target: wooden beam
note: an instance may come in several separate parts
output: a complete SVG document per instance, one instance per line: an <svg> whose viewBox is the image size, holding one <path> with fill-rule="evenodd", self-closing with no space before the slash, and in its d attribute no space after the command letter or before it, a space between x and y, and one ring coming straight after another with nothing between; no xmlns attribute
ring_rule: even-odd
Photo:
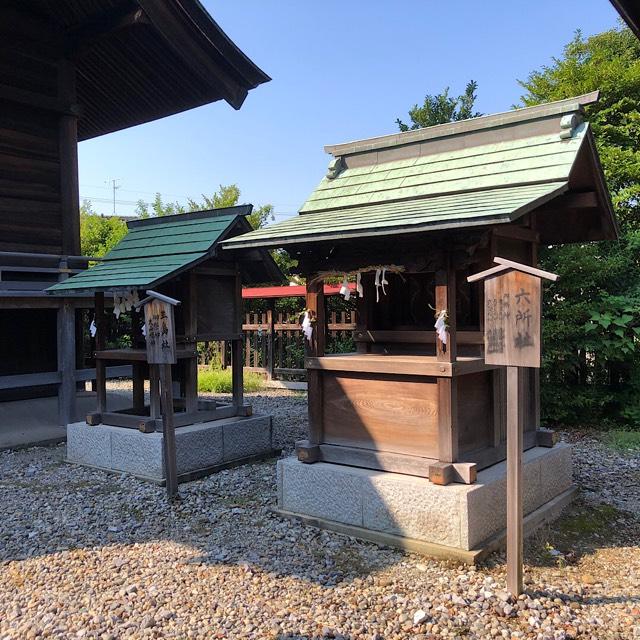
<svg viewBox="0 0 640 640"><path fill-rule="evenodd" d="M145 12L136 4L132 2L124 2L115 7L99 13L92 16L80 26L69 30L65 34L67 55L78 56L83 54L101 40L120 30L139 25L147 25L151 24Z"/></svg>
<svg viewBox="0 0 640 640"><path fill-rule="evenodd" d="M144 365L139 362L133 363L133 374L132 378L133 392L133 408L138 413L142 413L145 405L144 398Z"/></svg>
<svg viewBox="0 0 640 640"><path fill-rule="evenodd" d="M100 292L96 292L94 305L95 311L95 321L96 329L95 344L96 352L104 350L106 343L106 321L104 305L104 293ZM107 409L106 386L106 368L104 360L96 359L95 365L96 375L97 413L105 413Z"/></svg>
<svg viewBox="0 0 640 640"><path fill-rule="evenodd" d="M522 593L523 585L523 508L522 491L523 417L519 400L520 373L518 367L507 367L507 588L516 597Z"/></svg>
<svg viewBox="0 0 640 640"><path fill-rule="evenodd" d="M458 417L458 392L457 379L453 378L437 378L438 394L438 449L439 447L438 460L441 462L446 462L450 463L458 461L459 450Z"/></svg>
<svg viewBox="0 0 640 640"><path fill-rule="evenodd" d="M17 389L57 384L61 383L62 375L59 370L54 372L48 372L28 374L20 374L4 376L0 376L0 390Z"/></svg>
<svg viewBox="0 0 640 640"><path fill-rule="evenodd" d="M598 194L594 191L580 192L569 193L556 197L548 203L540 207L537 211L544 211L549 210L560 211L566 209L582 209L597 208L599 204Z"/></svg>
<svg viewBox="0 0 640 640"><path fill-rule="evenodd" d="M436 344L436 335L435 331L391 330L367 330L357 326L354 335L355 342L374 343ZM457 344L463 344L480 345L484 344L484 335L482 331L460 331L456 333Z"/></svg>
<svg viewBox="0 0 640 640"><path fill-rule="evenodd" d="M313 321L313 332L311 341L304 337L305 352L307 356L320 357L324 355L325 347L325 317L324 284L321 278L315 279L308 277L306 287L306 303L307 311L311 316ZM323 396L322 375L320 371L307 368L308 412L308 440L311 447L317 445L322 441L323 423Z"/></svg>
<svg viewBox="0 0 640 640"><path fill-rule="evenodd" d="M47 96L27 90L0 84L0 99L9 102L21 105L61 114L67 114L77 116L80 110L76 102Z"/></svg>
<svg viewBox="0 0 640 640"><path fill-rule="evenodd" d="M232 386L233 404L237 412L244 405L243 371L243 340L240 338L231 341ZM235 330L242 336L242 284L240 266L236 263L235 290Z"/></svg>
<svg viewBox="0 0 640 640"><path fill-rule="evenodd" d="M532 242L539 242L539 235L535 230L527 228L506 224L498 225L492 228L493 234L497 236L514 239Z"/></svg>
<svg viewBox="0 0 640 640"><path fill-rule="evenodd" d="M167 495L170 500L176 499L178 492L178 487L175 432L174 419L171 364L162 364L157 366L159 367L162 402L163 438L164 465L165 469L166 489Z"/></svg>
<svg viewBox="0 0 640 640"><path fill-rule="evenodd" d="M78 255L80 251L79 190L78 171L77 136L77 115L65 114L60 117L59 128L60 186L62 229L62 244L63 252L69 255ZM59 96L65 100L74 101L76 96L76 75L75 65L67 60L62 60L59 64Z"/></svg>
<svg viewBox="0 0 640 640"><path fill-rule="evenodd" d="M313 325L313 333L311 341L305 339L305 351L307 356L313 356L320 357L324 355L326 341L324 288L322 279L317 278L315 279L308 279L306 287L306 308L311 317Z"/></svg>
<svg viewBox="0 0 640 640"><path fill-rule="evenodd" d="M440 339L436 339L436 355L439 361L452 362L456 362L457 352L456 323L456 272L451 261L450 256L446 256L446 266L436 272L435 281L436 285L435 290L435 300L436 314L446 309L448 326L447 333L447 343L445 346Z"/></svg>
<svg viewBox="0 0 640 640"><path fill-rule="evenodd" d="M197 348L196 340L197 330L197 307L198 303L197 294L197 276L191 272L185 275L186 283L186 294L183 306L184 329L186 342ZM198 362L197 358L192 358L184 362L184 390L186 406L186 411L189 413L197 411L198 403Z"/></svg>
<svg viewBox="0 0 640 640"><path fill-rule="evenodd" d="M58 369L61 375L61 379L58 391L58 422L61 426L65 426L72 422L75 416L76 402L75 367L75 309L66 301L58 311L57 326L57 353Z"/></svg>

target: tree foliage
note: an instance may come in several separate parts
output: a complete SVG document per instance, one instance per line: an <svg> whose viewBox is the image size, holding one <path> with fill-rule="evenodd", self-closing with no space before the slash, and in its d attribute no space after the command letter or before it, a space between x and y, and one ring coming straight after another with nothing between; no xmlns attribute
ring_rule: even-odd
<svg viewBox="0 0 640 640"><path fill-rule="evenodd" d="M395 120L399 128L403 132L445 123L467 119L480 116L481 113L474 111L478 83L472 80L467 83L464 94L456 98L449 95L449 87L437 95L426 95L422 107L417 104L410 109L408 114L411 121L410 125L405 124L399 118Z"/></svg>
<svg viewBox="0 0 640 640"><path fill-rule="evenodd" d="M585 39L579 31L564 49L564 54L520 83L526 92L521 98L524 106L561 99L601 89L601 97L598 103L587 108L587 118L591 124L621 231L619 241L549 247L540 252L542 266L561 275L559 281L549 286L544 303L542 389L542 406L547 422L601 425L623 422L640 428L640 43L627 28L611 30Z"/></svg>
<svg viewBox="0 0 640 640"><path fill-rule="evenodd" d="M230 185L220 185L218 190L209 196L202 194L200 200L188 198L186 204L182 204L176 201L172 202L165 202L159 192L155 194L154 200L150 203L140 200L136 203L135 215L141 218L156 217L171 215L182 214L195 211L236 206L239 202L241 191L235 183ZM274 218L273 205L268 204L253 208L252 213L246 218L254 229L262 227Z"/></svg>
<svg viewBox="0 0 640 640"><path fill-rule="evenodd" d="M189 198L185 204L176 201L166 202L158 191L150 204L140 199L136 204L135 215L140 218L160 217L216 208L232 207L239 203L241 192L236 184L220 185L218 190L209 196L202 194L200 199ZM83 255L102 256L120 241L127 231L126 223L118 216L104 216L94 213L90 200L84 200L80 210L81 230L81 242ZM269 203L254 208L251 214L246 218L254 229L260 228L275 219L273 206ZM288 253L282 249L272 252L273 258L286 276L298 262L291 259Z"/></svg>
<svg viewBox="0 0 640 640"><path fill-rule="evenodd" d="M103 216L93 211L91 201L84 199L80 208L80 230L82 255L100 257L114 247L127 233L126 223L120 218L116 216Z"/></svg>

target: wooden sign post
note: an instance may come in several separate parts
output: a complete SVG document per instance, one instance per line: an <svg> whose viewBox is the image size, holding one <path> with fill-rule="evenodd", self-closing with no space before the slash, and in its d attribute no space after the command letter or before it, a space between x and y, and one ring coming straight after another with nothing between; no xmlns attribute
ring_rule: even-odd
<svg viewBox="0 0 640 640"><path fill-rule="evenodd" d="M557 275L515 262L497 257L493 259L497 266L468 277L469 282L484 281L484 341L485 363L507 366L507 588L514 595L521 595L523 588L523 515L522 480L523 427L518 388L521 367L540 368L541 340L541 278L557 281Z"/></svg>
<svg viewBox="0 0 640 640"><path fill-rule="evenodd" d="M145 315L145 328L147 351L147 360L150 367L158 367L159 373L163 426L164 455L167 497L172 500L178 496L178 489L174 419L171 364L177 364L174 312L174 306L179 305L179 301L148 289L147 297L138 304L138 308L143 306Z"/></svg>

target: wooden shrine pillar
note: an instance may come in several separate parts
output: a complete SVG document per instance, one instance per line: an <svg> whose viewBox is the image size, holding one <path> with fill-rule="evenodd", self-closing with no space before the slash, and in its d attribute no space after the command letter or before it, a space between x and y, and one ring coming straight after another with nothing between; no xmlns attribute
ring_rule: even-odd
<svg viewBox="0 0 640 640"><path fill-rule="evenodd" d="M456 273L449 255L447 255L442 269L438 270L435 277L435 301L436 315L446 309L447 317L447 340L446 345L436 336L436 356L438 361L447 362L455 362L457 355L456 332ZM438 458L440 463L452 463L458 461L458 427L457 410L458 404L457 391L457 381L455 377L439 377L437 381L438 387L438 429L439 453Z"/></svg>
<svg viewBox="0 0 640 640"><path fill-rule="evenodd" d="M312 319L313 329L312 341L305 340L305 355L312 357L321 357L325 355L326 335L325 302L324 299L324 283L322 279L307 281L306 290L306 307Z"/></svg>
<svg viewBox="0 0 640 640"><path fill-rule="evenodd" d="M58 422L61 426L65 426L72 422L75 417L76 405L75 361L76 343L76 334L75 309L69 300L63 300L57 312L57 364L61 379L58 389Z"/></svg>
<svg viewBox="0 0 640 640"><path fill-rule="evenodd" d="M232 389L232 402L237 416L243 411L244 400L243 393L243 347L242 324L243 309L242 304L242 284L240 268L237 265L236 274L235 299L236 303L236 315L235 320L237 336L231 342Z"/></svg>
<svg viewBox="0 0 640 640"><path fill-rule="evenodd" d="M374 313L375 298L374 291L374 275L371 273L363 273L361 276L361 282L364 292L364 297L360 297L356 291L356 327L355 334L357 338L364 338L372 325L372 320ZM356 344L357 353L371 353L371 341L358 340Z"/></svg>
<svg viewBox="0 0 640 640"><path fill-rule="evenodd" d="M183 304L184 329L185 343L192 346L197 352L197 343L196 339L197 331L197 287L196 274L192 271L185 276L187 281L186 294ZM184 385L185 409L187 413L192 413L197 411L198 407L198 360L195 356L184 361Z"/></svg>
<svg viewBox="0 0 640 640"><path fill-rule="evenodd" d="M316 462L319 458L319 448L323 419L323 404L322 383L320 373L317 369L306 368L308 395L308 439L295 445L299 460L308 463ZM306 294L306 310L312 321L313 332L310 340L303 336L306 357L323 357L325 352L326 336L325 301L324 296L324 281L311 275L307 277Z"/></svg>
<svg viewBox="0 0 640 640"><path fill-rule="evenodd" d="M267 342L266 365L268 379L271 380L274 378L275 358L275 307L276 302L274 298L268 299L268 306L266 314L267 326L268 324Z"/></svg>
<svg viewBox="0 0 640 640"><path fill-rule="evenodd" d="M96 327L95 346L96 352L106 349L106 322L103 292L95 292L95 323ZM102 413L106 412L107 405L106 398L106 374L105 361L95 358L96 380L97 408L97 421L100 422Z"/></svg>
<svg viewBox="0 0 640 640"><path fill-rule="evenodd" d="M76 74L75 64L69 60L63 59L58 63L58 98L68 107L68 111L60 116L58 128L58 139L60 166L60 194L62 233L62 251L68 255L80 255L79 190L77 140Z"/></svg>

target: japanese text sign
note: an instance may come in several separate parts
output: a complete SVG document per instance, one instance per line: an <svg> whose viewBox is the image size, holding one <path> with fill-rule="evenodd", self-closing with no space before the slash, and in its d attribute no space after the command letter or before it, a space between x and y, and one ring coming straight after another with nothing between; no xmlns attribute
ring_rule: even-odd
<svg viewBox="0 0 640 640"><path fill-rule="evenodd" d="M537 276L514 269L486 279L484 283L484 321L485 363L490 364L539 368L541 349L541 279Z"/></svg>
<svg viewBox="0 0 640 640"><path fill-rule="evenodd" d="M144 305L146 332L147 355L148 363L153 364L173 364L177 363L176 354L176 344L173 305L158 299L152 299Z"/></svg>

